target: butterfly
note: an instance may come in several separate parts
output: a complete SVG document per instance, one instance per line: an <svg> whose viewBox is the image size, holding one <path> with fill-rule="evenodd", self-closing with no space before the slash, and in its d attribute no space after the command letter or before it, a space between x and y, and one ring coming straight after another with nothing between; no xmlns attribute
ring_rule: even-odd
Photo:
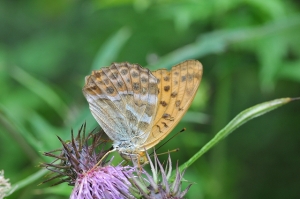
<svg viewBox="0 0 300 199"><path fill-rule="evenodd" d="M113 63L108 67L104 67L99 70L93 71L91 75L86 76L83 89L83 93L89 104L90 110L93 116L108 136L113 142L114 151L118 151L123 158L127 160L131 160L142 164L148 161L145 151L153 147L166 137L178 123L188 109L199 87L202 75L202 66L200 62L196 60L188 60L172 67L170 71L166 69L160 69L152 72L148 69L144 68L137 64L131 64L127 62L117 63Z"/></svg>

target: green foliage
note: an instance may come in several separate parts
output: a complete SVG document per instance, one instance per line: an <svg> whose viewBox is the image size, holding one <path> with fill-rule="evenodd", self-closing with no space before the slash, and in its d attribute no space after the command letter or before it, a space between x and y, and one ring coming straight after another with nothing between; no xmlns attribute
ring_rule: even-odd
<svg viewBox="0 0 300 199"><path fill-rule="evenodd" d="M179 159L179 166L186 162L222 129L236 115L247 108L269 100L285 97L300 97L300 25L299 5L298 1L223 0L199 1L193 0L171 0L152 1L148 0L80 1L0 1L0 141L0 167L13 185L18 185L17 191L8 198L60 198L66 198L70 190L64 185L54 189L36 185L43 181L43 172L37 167L38 163L47 161L41 152L53 150L60 147L56 134L65 140L70 139L70 129L77 130L85 120L90 131L98 126L91 115L81 91L84 81L84 77L94 70L114 62L126 61L140 64L154 70L160 68L168 68L186 59L199 59L204 67L204 75L199 91L189 111L178 126L174 129L174 133L186 127L187 131L174 138L159 150L163 151L181 148L179 152L171 154L173 161ZM220 142L205 155L198 159L187 169L185 178L195 183L189 192L187 198L266 198L297 198L299 194L299 177L300 106L299 102L295 102L244 125L233 134Z"/></svg>

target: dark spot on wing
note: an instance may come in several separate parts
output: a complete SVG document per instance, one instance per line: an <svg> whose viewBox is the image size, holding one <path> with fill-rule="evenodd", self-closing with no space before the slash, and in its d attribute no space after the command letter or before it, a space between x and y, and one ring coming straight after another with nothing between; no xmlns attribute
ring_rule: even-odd
<svg viewBox="0 0 300 199"><path fill-rule="evenodd" d="M178 93L175 91L173 93L172 91L171 97L174 98L176 97Z"/></svg>
<svg viewBox="0 0 300 199"><path fill-rule="evenodd" d="M139 75L139 73L135 71L134 70L131 74L133 78L137 78Z"/></svg>
<svg viewBox="0 0 300 199"><path fill-rule="evenodd" d="M188 81L192 81L193 79L193 74L188 74Z"/></svg>
<svg viewBox="0 0 300 199"><path fill-rule="evenodd" d="M161 101L160 104L164 107L168 106L167 105L167 103L165 101Z"/></svg>
<svg viewBox="0 0 300 199"><path fill-rule="evenodd" d="M127 75L128 74L128 70L127 69L123 69L120 71L122 75Z"/></svg>
<svg viewBox="0 0 300 199"><path fill-rule="evenodd" d="M166 119L171 117L170 114L166 113L164 113L162 117L162 118Z"/></svg>
<svg viewBox="0 0 300 199"><path fill-rule="evenodd" d="M106 88L106 92L109 94L113 94L114 92L114 88L111 86L109 86Z"/></svg>
<svg viewBox="0 0 300 199"><path fill-rule="evenodd" d="M135 82L133 84L133 88L136 92L137 91L140 89L140 84Z"/></svg>
<svg viewBox="0 0 300 199"><path fill-rule="evenodd" d="M160 122L165 126L163 127L168 128L168 125L164 122Z"/></svg>
<svg viewBox="0 0 300 199"><path fill-rule="evenodd" d="M122 83L124 82L118 82L118 84L117 84L119 88L122 88L124 84Z"/></svg>
<svg viewBox="0 0 300 199"><path fill-rule="evenodd" d="M170 86L165 86L164 89L167 93L170 89Z"/></svg>

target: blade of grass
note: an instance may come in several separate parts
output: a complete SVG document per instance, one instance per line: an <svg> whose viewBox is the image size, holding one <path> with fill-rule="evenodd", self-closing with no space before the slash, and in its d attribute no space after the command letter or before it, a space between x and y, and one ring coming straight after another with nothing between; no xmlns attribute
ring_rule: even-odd
<svg viewBox="0 0 300 199"><path fill-rule="evenodd" d="M17 183L13 184L12 189L11 189L12 191L8 194L11 194L16 191L23 188L24 187L25 187L30 184L43 177L48 171L49 170L43 169L40 170L33 174L22 180Z"/></svg>
<svg viewBox="0 0 300 199"><path fill-rule="evenodd" d="M227 136L237 128L250 120L254 118L262 115L294 100L299 100L300 98L279 98L281 99L277 99L259 104L249 108L245 110L240 113L233 119L221 130L205 145L192 157L185 163L183 164L179 167L180 171L182 171L188 167L192 164L205 153L216 144ZM173 176L174 178L174 173Z"/></svg>

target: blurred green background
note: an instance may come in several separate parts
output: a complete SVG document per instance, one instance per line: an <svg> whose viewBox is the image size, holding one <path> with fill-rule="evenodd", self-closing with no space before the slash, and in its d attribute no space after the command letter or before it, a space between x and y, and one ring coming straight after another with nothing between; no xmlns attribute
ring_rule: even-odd
<svg viewBox="0 0 300 199"><path fill-rule="evenodd" d="M13 185L32 176L41 169L36 166L41 162L50 161L42 156L42 152L58 148L59 144L56 135L69 140L71 127L76 131L83 122L87 121L88 130L97 126L89 111L87 103L81 91L85 77L94 69L109 65L113 62L127 61L140 64L153 70L159 68L167 68L187 59L197 59L204 65L203 79L197 95L189 111L175 129L173 134L186 126L187 131L168 142L159 152L180 148L179 152L171 154L174 166L177 160L182 164L194 154L237 114L250 106L276 98L300 96L300 25L299 0L271 0L267 1L253 0L162 0L158 1L142 0L111 0L73 1L69 0L51 1L47 0L11 1L0 1L0 168ZM202 157L186 171L185 179L194 183L186 198L221 199L300 198L300 102L296 101L252 121L241 127ZM40 178L31 183L25 182L20 189L7 198L67 198L71 188L64 185L53 188L46 188L50 185L36 186L45 178ZM116 152L116 159L121 160Z"/></svg>

